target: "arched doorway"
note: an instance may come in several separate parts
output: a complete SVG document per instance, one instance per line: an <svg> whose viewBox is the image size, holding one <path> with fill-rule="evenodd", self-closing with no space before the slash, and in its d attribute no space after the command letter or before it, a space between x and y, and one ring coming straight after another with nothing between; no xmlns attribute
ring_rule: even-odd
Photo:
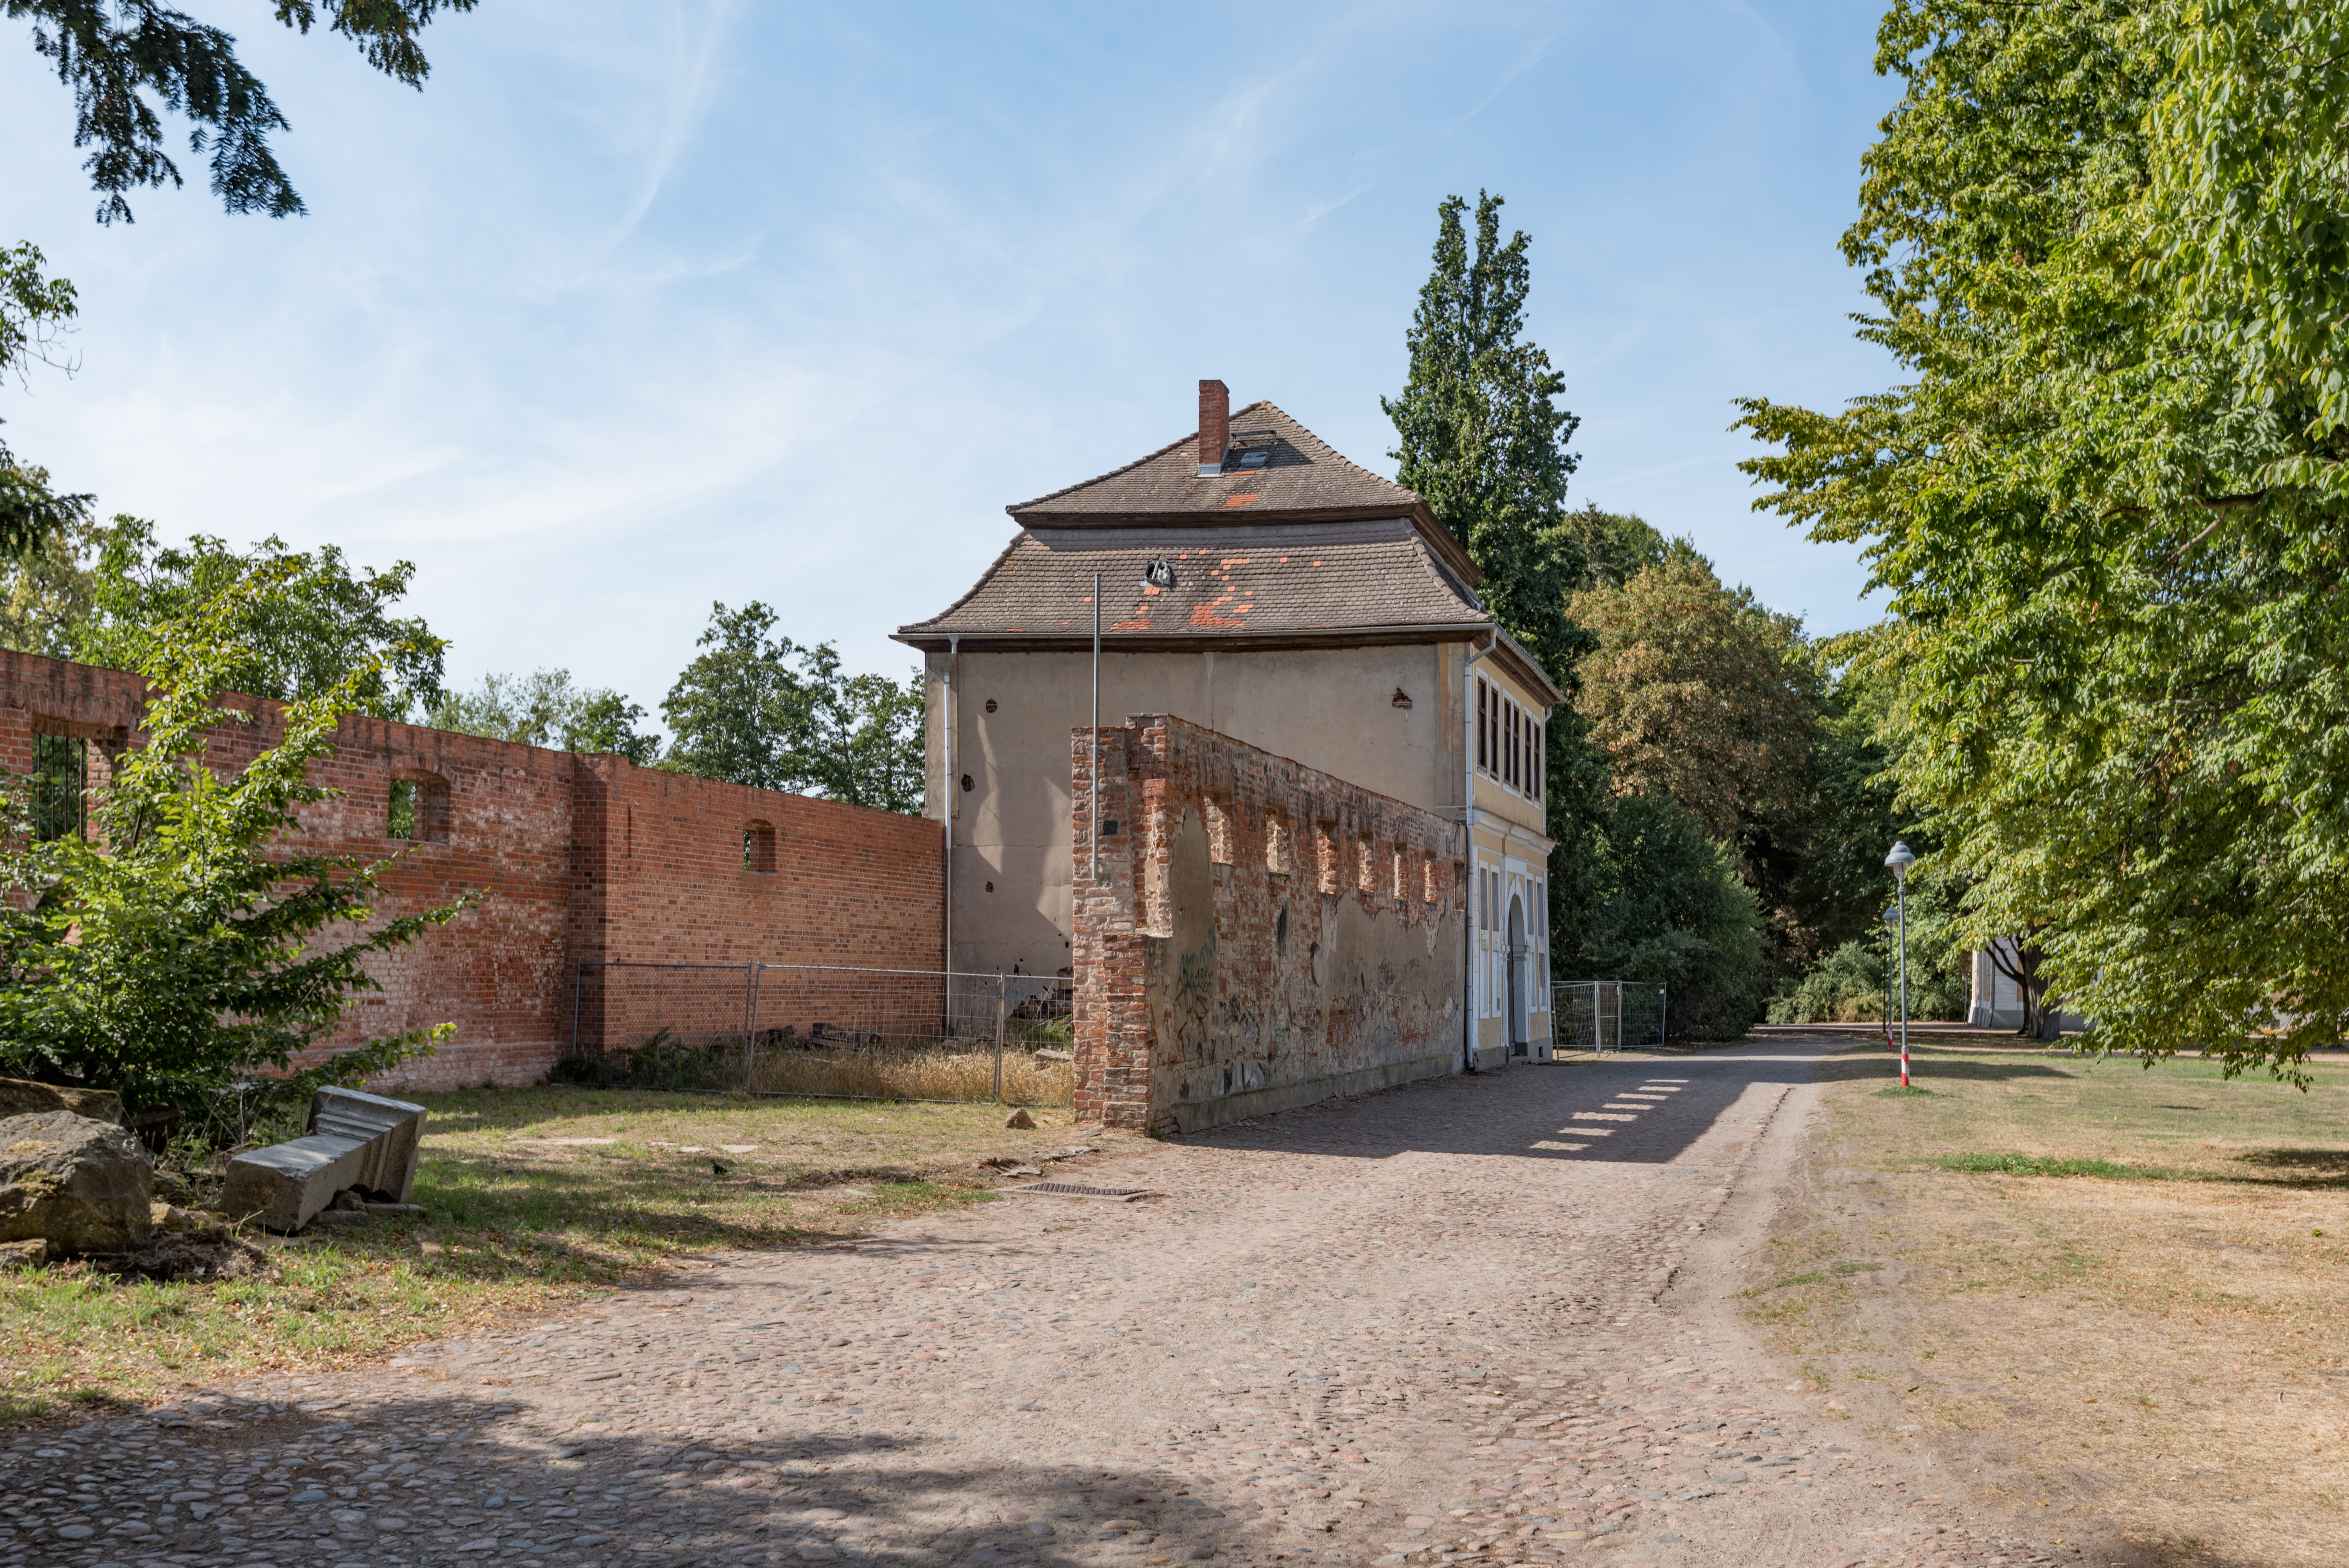
<svg viewBox="0 0 2349 1568"><path fill-rule="evenodd" d="M1509 903L1506 930L1506 1016L1510 1055L1515 1057L1530 1055L1528 950L1523 898L1513 892Z"/></svg>

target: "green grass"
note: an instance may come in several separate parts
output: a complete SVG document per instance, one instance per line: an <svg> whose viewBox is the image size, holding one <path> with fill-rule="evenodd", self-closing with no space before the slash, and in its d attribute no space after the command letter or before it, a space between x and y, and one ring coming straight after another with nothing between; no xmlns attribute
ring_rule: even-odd
<svg viewBox="0 0 2349 1568"><path fill-rule="evenodd" d="M963 1210L989 1197L973 1170L977 1161L1071 1141L1067 1112L1035 1112L1035 1130L1007 1130L998 1106L885 1104L547 1087L415 1095L430 1115L412 1197L426 1215L278 1238L254 1236L270 1258L265 1274L246 1279L122 1284L79 1263L0 1274L0 1423L52 1415L77 1400L135 1400L254 1370L324 1366L379 1354L472 1325L536 1312L666 1270L672 1259L720 1248L772 1248L856 1234L876 1220ZM197 1206L219 1190L216 1171L196 1178Z"/></svg>
<svg viewBox="0 0 2349 1568"><path fill-rule="evenodd" d="M2056 1177L2082 1176L2116 1180L2146 1180L2167 1181L2176 1179L2176 1172L2162 1168L2122 1164L2104 1160L2014 1154L1969 1153L1934 1157L1930 1162L1944 1170L1970 1172Z"/></svg>

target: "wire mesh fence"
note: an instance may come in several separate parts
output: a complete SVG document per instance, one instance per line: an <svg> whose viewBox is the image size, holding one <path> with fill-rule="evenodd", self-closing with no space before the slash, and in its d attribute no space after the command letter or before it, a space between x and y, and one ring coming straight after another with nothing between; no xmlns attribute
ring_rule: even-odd
<svg viewBox="0 0 2349 1568"><path fill-rule="evenodd" d="M1600 980L1552 985L1554 1050L1605 1051L1663 1045L1670 1020L1667 987L1661 984Z"/></svg>
<svg viewBox="0 0 2349 1568"><path fill-rule="evenodd" d="M555 1070L566 1081L658 1088L737 1089L754 1094L1067 1106L1071 1102L1074 1073L1071 982L1065 977L749 963L724 965L610 961L580 964L575 981L572 1047Z"/></svg>

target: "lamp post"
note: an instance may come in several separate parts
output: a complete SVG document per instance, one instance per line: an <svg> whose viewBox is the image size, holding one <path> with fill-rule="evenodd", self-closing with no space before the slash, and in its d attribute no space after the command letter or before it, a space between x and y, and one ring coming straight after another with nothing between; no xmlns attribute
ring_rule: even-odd
<svg viewBox="0 0 2349 1568"><path fill-rule="evenodd" d="M1900 1082L1902 1088L1910 1087L1910 1078L1907 1028L1905 932L1905 876L1917 857L1903 841L1896 841L1884 863L1892 871L1896 880L1896 904L1892 913L1899 951L1899 984Z"/></svg>

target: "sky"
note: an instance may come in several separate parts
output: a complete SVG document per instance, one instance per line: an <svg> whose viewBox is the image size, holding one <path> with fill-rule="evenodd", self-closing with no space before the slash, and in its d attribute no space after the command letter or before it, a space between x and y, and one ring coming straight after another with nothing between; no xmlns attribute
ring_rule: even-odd
<svg viewBox="0 0 2349 1568"><path fill-rule="evenodd" d="M1731 580L1826 634L1875 620L1857 556L1754 511L1733 399L1754 395L1829 407L1889 384L1890 366L1849 330L1863 296L1835 243L1853 212L1860 156L1895 90L1871 69L1879 3L1405 4L1144 6L485 0L424 33L433 73L420 94L368 70L346 39L279 28L265 0L184 0L186 10L231 32L292 123L277 150L310 211L289 221L224 214L191 155L187 188L133 194L134 224L102 227L73 140L73 106L19 22L0 22L0 245L30 239L79 290L78 370L0 389L9 444L63 484L179 535L340 544L359 563L416 562L409 608L450 641L450 677L558 666L656 709L719 602L766 601L794 640L836 644L849 667L905 673L916 656L886 636L958 598L1012 534L1003 508L1121 465L1191 430L1200 377L1223 378L1238 404L1268 397L1359 463L1392 474L1381 397L1396 394L1442 198L1495 191L1532 242L1530 332L1564 375L1581 461L1569 495L1692 537Z"/></svg>

